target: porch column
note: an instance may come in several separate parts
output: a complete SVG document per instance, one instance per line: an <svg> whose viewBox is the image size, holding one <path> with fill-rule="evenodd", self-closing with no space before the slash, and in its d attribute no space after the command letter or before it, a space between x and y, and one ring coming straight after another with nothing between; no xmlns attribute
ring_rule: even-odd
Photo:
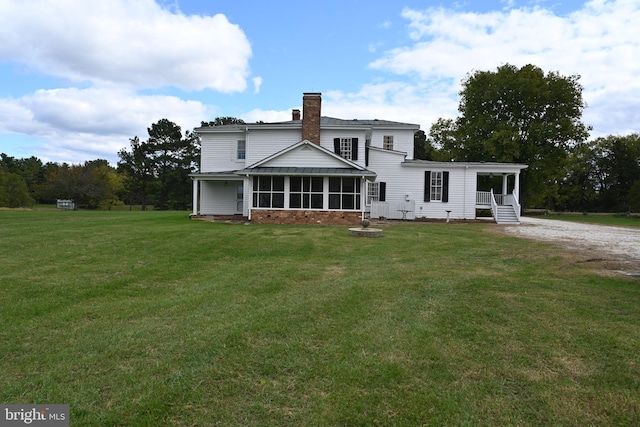
<svg viewBox="0 0 640 427"><path fill-rule="evenodd" d="M508 175L505 173L503 173L502 190L502 195L505 196L507 195L507 187Z"/></svg>
<svg viewBox="0 0 640 427"><path fill-rule="evenodd" d="M518 172L514 174L515 176L514 193L517 198L519 205L521 202L521 200L519 186L519 178L520 172Z"/></svg>
<svg viewBox="0 0 640 427"><path fill-rule="evenodd" d="M199 181L196 177L193 180L193 198L192 202L193 206L192 211L193 211L193 215L197 215L198 213L198 204L199 198L198 189Z"/></svg>

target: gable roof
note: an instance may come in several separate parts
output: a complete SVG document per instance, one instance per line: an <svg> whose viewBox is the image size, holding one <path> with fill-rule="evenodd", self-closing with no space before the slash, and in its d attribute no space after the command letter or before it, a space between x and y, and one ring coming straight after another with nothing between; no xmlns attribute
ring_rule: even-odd
<svg viewBox="0 0 640 427"><path fill-rule="evenodd" d="M324 175L347 176L352 175L365 176L371 178L375 178L376 174L362 166L349 160L343 158L319 145L307 140L302 140L247 167L237 172L238 174L255 175L268 175L272 174L285 175ZM298 150L312 150L308 153L304 153L304 157L310 158L310 164L300 164L299 157L295 158L298 160L295 165L284 162L278 162L279 159L286 159L288 154L293 154Z"/></svg>

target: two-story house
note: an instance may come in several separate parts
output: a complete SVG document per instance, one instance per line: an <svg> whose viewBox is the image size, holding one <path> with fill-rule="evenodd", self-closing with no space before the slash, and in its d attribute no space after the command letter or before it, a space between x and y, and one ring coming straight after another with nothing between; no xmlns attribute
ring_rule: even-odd
<svg viewBox="0 0 640 427"><path fill-rule="evenodd" d="M477 208L490 209L497 222L519 222L520 208L518 200L520 171L527 165L517 164L470 162L436 162L413 159L414 135L420 125L382 120L346 120L321 116L321 93L304 93L302 110L292 110L292 120L278 123L256 123L196 128L201 140L201 172L193 175L193 214L208 216L241 215L256 223L289 223L358 224L364 217L399 219L431 218L452 219L475 219ZM502 188L497 191L478 191L478 176L502 176Z"/></svg>

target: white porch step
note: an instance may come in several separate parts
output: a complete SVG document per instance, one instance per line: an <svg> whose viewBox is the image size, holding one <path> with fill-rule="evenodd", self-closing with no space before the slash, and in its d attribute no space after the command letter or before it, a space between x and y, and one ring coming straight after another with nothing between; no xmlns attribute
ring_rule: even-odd
<svg viewBox="0 0 640 427"><path fill-rule="evenodd" d="M519 224L520 222L512 205L499 205L497 208L496 219L497 224Z"/></svg>

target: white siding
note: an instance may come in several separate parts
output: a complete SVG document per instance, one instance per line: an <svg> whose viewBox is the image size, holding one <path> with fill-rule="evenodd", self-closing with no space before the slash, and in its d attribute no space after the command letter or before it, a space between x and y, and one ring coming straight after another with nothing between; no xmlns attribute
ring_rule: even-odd
<svg viewBox="0 0 640 427"><path fill-rule="evenodd" d="M358 138L358 159L353 162L364 167L365 161L365 140L366 134L365 130L353 130L323 129L321 132L321 146L329 151L334 152L334 138Z"/></svg>
<svg viewBox="0 0 640 427"><path fill-rule="evenodd" d="M236 153L237 141L245 139L245 132L232 133L204 133L201 137L201 172L211 172L228 171L240 169L244 167L244 162L240 162L236 161Z"/></svg>
<svg viewBox="0 0 640 427"><path fill-rule="evenodd" d="M287 148L296 143L301 142L301 133L300 129L267 129L263 130L257 129L253 129L248 133L247 144L246 166L253 165L261 160Z"/></svg>
<svg viewBox="0 0 640 427"><path fill-rule="evenodd" d="M304 145L295 149L285 153L268 162L261 164L261 166L270 167L317 167L338 168L342 168L346 167L345 163L339 159L334 158L309 146Z"/></svg>
<svg viewBox="0 0 640 427"><path fill-rule="evenodd" d="M237 213L237 185L243 181L238 180L230 180L226 181L202 181L200 189L201 194L200 201L200 213L206 215L233 215ZM245 201L246 199L246 188L245 186Z"/></svg>
<svg viewBox="0 0 640 427"><path fill-rule="evenodd" d="M454 165L450 168L443 166L437 168L429 165L421 166L402 166L403 157L394 152L386 152L381 150L371 149L369 169L377 173L376 181L386 182L386 201L392 205L408 201L415 201L415 217L420 218L446 218L447 210L451 211L450 219L475 219L475 210L476 172ZM430 201L424 202L425 174L426 170L433 171L449 172L448 202Z"/></svg>
<svg viewBox="0 0 640 427"><path fill-rule="evenodd" d="M386 129L374 128L371 137L371 147L383 148L383 140L384 136L393 136L393 150L407 153L407 159L413 159L414 131L410 129L409 130L401 129Z"/></svg>

